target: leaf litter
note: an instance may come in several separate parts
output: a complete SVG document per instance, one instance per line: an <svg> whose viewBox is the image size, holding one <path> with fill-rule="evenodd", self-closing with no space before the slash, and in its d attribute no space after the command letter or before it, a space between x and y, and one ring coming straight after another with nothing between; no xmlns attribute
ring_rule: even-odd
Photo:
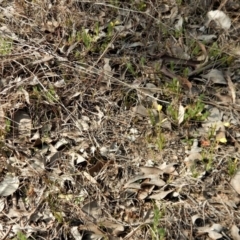
<svg viewBox="0 0 240 240"><path fill-rule="evenodd" d="M0 93L1 97L0 110L0 144L1 148L0 161L0 239L14 239L20 236L30 239L229 239L239 239L239 106L239 61L237 57L239 15L240 5L235 1L214 2L197 0L187 4L180 1L138 2L97 2L55 1L50 4L46 1L8 1L2 0L0 9L2 16L0 47L1 64Z"/></svg>

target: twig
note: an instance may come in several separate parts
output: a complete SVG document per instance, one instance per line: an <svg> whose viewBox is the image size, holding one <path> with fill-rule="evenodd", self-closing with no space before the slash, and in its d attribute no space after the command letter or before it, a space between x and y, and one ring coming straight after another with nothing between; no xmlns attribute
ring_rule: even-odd
<svg viewBox="0 0 240 240"><path fill-rule="evenodd" d="M9 234L12 228L12 225L11 225L6 233L2 239L1 237L1 240L5 240Z"/></svg>
<svg viewBox="0 0 240 240"><path fill-rule="evenodd" d="M224 60L220 59L213 63L211 63L208 65L203 66L195 70L188 74L188 78L189 77L199 74L204 71L216 66L221 65L223 61Z"/></svg>

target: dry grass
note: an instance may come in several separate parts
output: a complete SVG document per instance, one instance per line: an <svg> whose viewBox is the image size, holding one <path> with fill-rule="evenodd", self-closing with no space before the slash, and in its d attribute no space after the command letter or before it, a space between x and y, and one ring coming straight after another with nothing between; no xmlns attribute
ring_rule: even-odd
<svg viewBox="0 0 240 240"><path fill-rule="evenodd" d="M238 88L239 80L239 62L235 54L238 43L234 34L228 34L212 26L208 27L207 34L215 34L217 39L208 43L198 40L199 28L204 25L206 13L210 10L220 8L228 13L236 31L238 23L238 4L232 1L204 1L197 5L195 1L111 1L107 2L95 1L29 1L20 0L16 1L1 1L0 75L0 105L0 159L1 163L0 176L2 183L7 176L16 176L19 181L16 192L1 197L0 226L3 239L214 239L208 230L202 228L215 223L223 227L221 233L224 239L236 239L231 229L239 224L238 195L230 185L230 180L238 168L239 150L238 132L239 126ZM204 130L202 124L209 115L213 106L224 116L222 122L229 123L231 127ZM202 75L215 68L231 76L232 87L205 81ZM190 161L191 152L196 141L202 153ZM182 29L176 30L176 23L182 15L184 22ZM233 91L236 95L236 104L226 103ZM184 117L180 120L179 106L184 106Z"/></svg>

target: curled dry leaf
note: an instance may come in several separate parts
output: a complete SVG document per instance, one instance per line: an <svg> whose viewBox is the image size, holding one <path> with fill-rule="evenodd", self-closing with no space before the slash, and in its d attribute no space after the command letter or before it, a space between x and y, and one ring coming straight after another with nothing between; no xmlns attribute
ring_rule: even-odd
<svg viewBox="0 0 240 240"><path fill-rule="evenodd" d="M222 239L223 235L215 231L209 231L208 234L209 237L214 240L221 239Z"/></svg>
<svg viewBox="0 0 240 240"><path fill-rule="evenodd" d="M160 200L164 199L168 195L174 191L175 190L169 190L167 191L161 190L159 193L153 194L149 197L151 199Z"/></svg>
<svg viewBox="0 0 240 240"><path fill-rule="evenodd" d="M217 10L212 10L214 11L210 11L207 13L207 17L208 19L205 25L208 27L209 23L212 21L214 21L217 25L219 27L225 30L228 30L231 26L231 20L223 11Z"/></svg>
<svg viewBox="0 0 240 240"><path fill-rule="evenodd" d="M191 217L193 225L200 226L202 226L204 222L202 217L197 214L195 215L194 215Z"/></svg>

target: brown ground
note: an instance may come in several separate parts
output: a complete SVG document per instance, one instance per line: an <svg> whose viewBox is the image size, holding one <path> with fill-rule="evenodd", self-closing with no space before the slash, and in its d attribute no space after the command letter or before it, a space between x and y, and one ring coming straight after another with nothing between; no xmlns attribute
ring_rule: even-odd
<svg viewBox="0 0 240 240"><path fill-rule="evenodd" d="M240 4L235 0L215 1L194 0L138 1L116 1L36 0L2 0L0 4L0 101L0 147L0 239L7 239L210 239L230 239L239 240L238 227L240 223L239 206L240 181L238 175L239 157L239 110L239 79L239 18ZM210 10L221 10L231 19L231 27L225 30L214 21L208 22L206 16Z"/></svg>

